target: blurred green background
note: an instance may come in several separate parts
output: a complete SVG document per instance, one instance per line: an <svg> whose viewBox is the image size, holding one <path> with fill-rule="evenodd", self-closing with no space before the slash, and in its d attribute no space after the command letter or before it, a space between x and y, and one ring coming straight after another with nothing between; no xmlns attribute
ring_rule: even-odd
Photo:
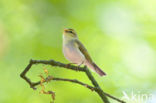
<svg viewBox="0 0 156 103"><path fill-rule="evenodd" d="M76 0L0 0L0 80L0 103L48 103L52 100L50 96L38 93L42 89L39 86L37 91L33 91L25 81L19 76L26 66L31 58L45 60L53 59L65 63L69 63L64 57L62 51L62 33L64 28L73 28L77 31L79 38L86 47L95 62L107 73L107 77L100 77L94 73L93 74L104 91L109 93L121 99L123 99L129 103L156 103L156 26L156 0ZM46 85L46 90L52 90L56 92L56 99L55 103L103 103L96 93L76 84L64 82L57 82L53 81ZM47 68L49 70L50 74L56 77L61 77L73 79L77 79L90 84L85 74L68 70L61 69L44 65L36 65L29 71L28 76L34 81L41 79L37 76L43 72L43 68ZM142 97L143 95L149 96L153 98L149 98ZM117 102L110 99L111 103L119 103ZM136 94L135 99L132 98L132 94ZM129 97L125 98L125 93Z"/></svg>

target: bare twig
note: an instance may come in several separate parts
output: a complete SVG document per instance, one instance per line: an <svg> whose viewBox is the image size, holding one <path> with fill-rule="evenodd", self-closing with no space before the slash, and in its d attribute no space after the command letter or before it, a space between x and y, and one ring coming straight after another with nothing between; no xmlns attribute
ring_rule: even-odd
<svg viewBox="0 0 156 103"><path fill-rule="evenodd" d="M46 78L46 81L51 80L62 81L66 81L79 84L88 88L89 89L93 90L100 96L104 103L110 103L106 96L110 97L110 98L115 100L121 103L127 103L107 93L103 92L103 91L97 82L94 78L91 73L85 65L85 67L81 67L70 65L65 64L58 62L57 62L53 60L30 60L29 64L27 66L24 70L20 75L30 86L31 88L36 89L35 86L39 85L40 84L40 80L39 82L31 82L31 81L27 76L26 78L26 73L29 71L33 64L44 64L48 65L61 67L72 70L77 71L85 72L87 76L94 86L95 87L93 87L89 85L84 83L77 80L68 79L62 78L56 78L49 76Z"/></svg>
<svg viewBox="0 0 156 103"><path fill-rule="evenodd" d="M62 78L58 78L50 76L47 77L47 79L46 77L44 82L50 82L51 80L58 81L66 81L79 84L83 86L89 88L87 89L91 89L93 92L95 88L89 85L79 81L75 79L70 79ZM36 85L33 85L34 87L40 84L42 82L39 81L34 84Z"/></svg>

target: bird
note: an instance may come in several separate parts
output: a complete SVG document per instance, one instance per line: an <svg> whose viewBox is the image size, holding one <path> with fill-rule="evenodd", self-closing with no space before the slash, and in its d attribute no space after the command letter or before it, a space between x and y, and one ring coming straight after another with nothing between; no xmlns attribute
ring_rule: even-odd
<svg viewBox="0 0 156 103"><path fill-rule="evenodd" d="M77 34L75 30L70 28L65 28L63 32L63 53L66 59L72 63L73 64L77 64L79 66L83 64L84 65L91 69L101 76L105 76L107 74L101 70L93 61L90 56L87 50L84 46L80 41L78 38Z"/></svg>

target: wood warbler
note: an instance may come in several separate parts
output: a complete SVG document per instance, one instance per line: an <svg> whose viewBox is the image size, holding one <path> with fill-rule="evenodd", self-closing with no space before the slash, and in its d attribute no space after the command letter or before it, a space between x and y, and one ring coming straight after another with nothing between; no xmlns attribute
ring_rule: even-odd
<svg viewBox="0 0 156 103"><path fill-rule="evenodd" d="M64 29L63 36L63 51L64 55L68 61L69 60L72 63L80 65L83 64L90 68L101 76L103 76L107 74L101 70L92 60L87 50L79 40L76 32L72 29Z"/></svg>

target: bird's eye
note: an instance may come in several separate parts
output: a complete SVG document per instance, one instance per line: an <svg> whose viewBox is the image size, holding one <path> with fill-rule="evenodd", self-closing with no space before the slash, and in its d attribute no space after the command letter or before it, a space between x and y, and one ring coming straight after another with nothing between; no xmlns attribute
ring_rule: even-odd
<svg viewBox="0 0 156 103"><path fill-rule="evenodd" d="M74 33L72 31L68 31L70 33Z"/></svg>

